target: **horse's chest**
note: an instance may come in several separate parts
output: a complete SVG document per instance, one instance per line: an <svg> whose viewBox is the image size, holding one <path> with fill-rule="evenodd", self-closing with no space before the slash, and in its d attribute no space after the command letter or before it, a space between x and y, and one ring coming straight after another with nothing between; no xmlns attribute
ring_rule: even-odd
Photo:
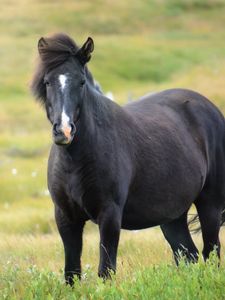
<svg viewBox="0 0 225 300"><path fill-rule="evenodd" d="M68 189L67 193L69 197L71 202L75 202L88 216L92 221L97 222L98 215L101 207L101 197L99 188L97 185L95 180L90 180L83 178L80 176L75 175L70 178L69 181Z"/></svg>

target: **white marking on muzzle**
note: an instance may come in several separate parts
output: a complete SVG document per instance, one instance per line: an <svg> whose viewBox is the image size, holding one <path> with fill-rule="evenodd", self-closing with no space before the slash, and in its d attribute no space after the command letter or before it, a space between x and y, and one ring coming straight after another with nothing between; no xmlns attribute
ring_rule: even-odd
<svg viewBox="0 0 225 300"><path fill-rule="evenodd" d="M61 117L61 129L65 136L69 139L71 138L71 128L72 130L70 123L69 124L70 119L68 115L66 114L64 106L63 109ZM60 74L59 77L58 76L61 91L64 92L67 82L67 76L63 74Z"/></svg>
<svg viewBox="0 0 225 300"><path fill-rule="evenodd" d="M64 107L63 108L63 109L61 117L61 129L66 137L69 139L71 138L71 128L72 130L70 123L69 124L70 119L69 117L66 113Z"/></svg>
<svg viewBox="0 0 225 300"><path fill-rule="evenodd" d="M60 75L59 76L59 81L61 89L62 93L64 89L65 89L67 80L67 76L63 74L62 74Z"/></svg>

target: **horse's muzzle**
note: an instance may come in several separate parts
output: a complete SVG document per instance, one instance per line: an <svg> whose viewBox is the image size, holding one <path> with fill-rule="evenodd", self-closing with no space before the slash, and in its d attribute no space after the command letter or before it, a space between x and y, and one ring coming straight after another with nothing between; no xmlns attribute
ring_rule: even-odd
<svg viewBox="0 0 225 300"><path fill-rule="evenodd" d="M70 126L64 127L62 127L58 124L56 122L53 126L53 139L55 143L55 144L60 145L69 145L72 141L74 137L75 131L76 133L76 128L75 124L71 123Z"/></svg>

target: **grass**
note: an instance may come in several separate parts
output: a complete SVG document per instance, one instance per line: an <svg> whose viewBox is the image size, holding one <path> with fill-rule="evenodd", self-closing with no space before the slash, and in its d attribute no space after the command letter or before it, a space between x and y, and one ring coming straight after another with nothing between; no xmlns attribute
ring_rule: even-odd
<svg viewBox="0 0 225 300"><path fill-rule="evenodd" d="M215 261L212 260L206 264L200 263L196 265L186 266L183 262L178 269L174 270L173 266L164 263L159 266L137 270L132 274L121 279L115 278L112 281L104 283L93 275L91 270L86 270L84 278L81 282L76 282L74 288L66 287L63 282L62 276L51 271L41 270L34 266L28 267L26 271L22 273L23 281L28 282L25 286L21 284L21 271L19 267L8 263L7 267L10 271L7 273L8 277L0 279L7 282L7 287L1 291L3 299L17 299L18 292L23 295L25 299L113 299L181 299L223 299L224 278L221 274L225 275L225 268L219 270Z"/></svg>
<svg viewBox="0 0 225 300"><path fill-rule="evenodd" d="M156 229L133 232L122 232L121 240L118 257L118 271L111 281L104 284L97 276L98 238L96 228L88 224L84 236L84 249L82 258L83 266L83 275L81 283L76 282L74 289L65 286L63 278L63 251L60 239L53 226L53 231L49 234L42 234L36 233L20 235L20 240L16 234L1 234L1 255L2 271L0 275L0 299L179 299L223 299L225 279L224 252L222 256L223 260L219 269L215 255L205 264L201 261L195 265L185 265L183 261L177 269L171 259L171 252L160 231ZM201 242L200 236L195 236L196 243L200 246ZM225 248L225 241L222 237L222 248Z"/></svg>
<svg viewBox="0 0 225 300"><path fill-rule="evenodd" d="M33 100L29 90L29 85L36 62L36 46L39 38L54 32L64 31L71 35L80 44L89 36L93 36L95 43L95 50L89 66L94 76L101 84L104 91L111 90L119 103L125 103L128 97L134 99L146 93L173 87L191 88L207 96L225 113L225 87L224 83L225 63L225 34L224 30L225 14L225 2L221 0L160 0L105 1L101 0L89 1L77 1L1 0L0 38L1 71L0 82L0 258L0 299L224 299L225 289L225 244L224 231L221 231L222 255L222 265L218 270L214 257L206 266L201 262L193 266L182 265L177 269L174 265L170 249L158 228L135 232L122 231L118 260L118 274L112 281L104 284L96 276L98 260L98 229L90 223L86 226L84 238L83 269L85 275L81 283L77 283L73 290L63 284L63 249L54 221L52 204L47 190L46 177L47 158L51 142L51 129L44 112ZM194 239L199 248L202 248L201 235L195 235Z"/></svg>
<svg viewBox="0 0 225 300"><path fill-rule="evenodd" d="M64 283L62 266L63 262L62 246L58 236L55 232L45 235L36 234L20 236L20 241L15 250L15 242L19 240L17 235L1 236L3 241L1 249L2 253L1 259L3 268L0 274L0 299L161 299L224 299L225 269L223 264L219 269L215 255L205 264L201 261L195 265L185 265L183 261L177 269L171 259L171 253L169 248L158 229L147 230L134 233L130 232L122 232L118 258L118 274L109 282L103 283L97 276L98 239L95 228L90 227L86 229L84 237L83 270L82 282L76 282L73 289L66 287ZM200 244L200 237L196 236L196 242ZM225 247L225 242L222 238L222 247Z"/></svg>

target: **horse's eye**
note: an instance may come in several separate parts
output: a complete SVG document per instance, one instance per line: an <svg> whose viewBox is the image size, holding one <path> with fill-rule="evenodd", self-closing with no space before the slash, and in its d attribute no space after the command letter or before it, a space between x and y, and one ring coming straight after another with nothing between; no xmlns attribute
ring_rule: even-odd
<svg viewBox="0 0 225 300"><path fill-rule="evenodd" d="M80 83L81 86L84 86L85 82L85 80L82 80Z"/></svg>
<svg viewBox="0 0 225 300"><path fill-rule="evenodd" d="M47 80L44 80L44 84L47 86L51 85L49 84L51 83Z"/></svg>

